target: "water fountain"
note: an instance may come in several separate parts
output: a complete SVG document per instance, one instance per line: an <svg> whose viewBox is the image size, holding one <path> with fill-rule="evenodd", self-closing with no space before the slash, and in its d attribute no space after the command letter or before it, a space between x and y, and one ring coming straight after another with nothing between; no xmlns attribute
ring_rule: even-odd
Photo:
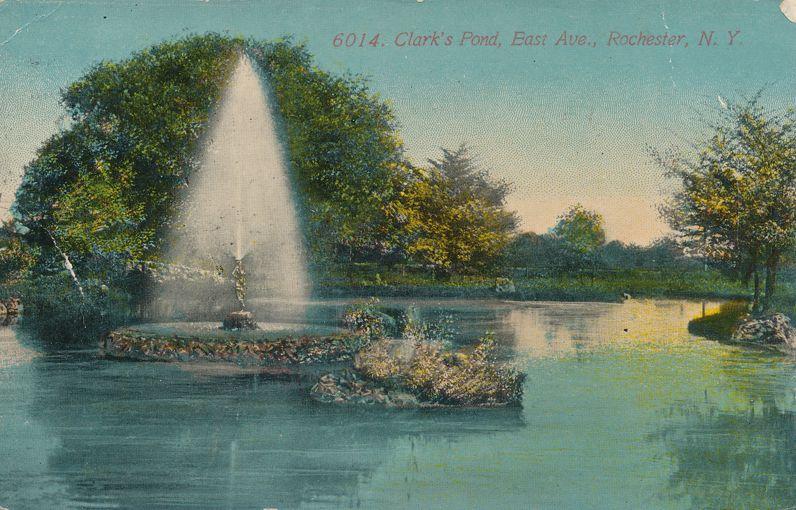
<svg viewBox="0 0 796 510"><path fill-rule="evenodd" d="M234 284L237 303L232 300L228 288L186 284L161 289L158 298L173 304L184 316L208 319L230 312L227 317L234 329L250 329L256 326L255 319L273 321L280 311L289 310L292 322L301 322L302 311L309 294L308 273L301 229L288 171L266 89L255 67L247 56L241 55L214 116L200 153L199 164L188 183L176 226L169 239L165 257L170 263L218 271Z"/></svg>
<svg viewBox="0 0 796 510"><path fill-rule="evenodd" d="M161 361L232 361L236 367L247 364L291 366L350 359L363 339L335 326L308 324L304 315L309 295L308 273L298 212L266 89L249 57L241 55L202 143L197 166L181 198L178 216L166 243L163 261L156 266L178 269L176 278L163 278L152 305L155 322L138 324L111 332L102 343L106 356Z"/></svg>

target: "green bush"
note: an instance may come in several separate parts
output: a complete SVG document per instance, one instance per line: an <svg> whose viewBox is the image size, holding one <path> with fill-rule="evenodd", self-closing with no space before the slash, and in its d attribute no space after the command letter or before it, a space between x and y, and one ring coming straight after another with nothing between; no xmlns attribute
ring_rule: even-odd
<svg viewBox="0 0 796 510"><path fill-rule="evenodd" d="M129 294L97 283L87 282L83 287L84 295L80 293L68 275L54 275L38 278L25 284L21 289L24 311L22 326L36 334L37 338L54 343L88 343L95 342L105 333L129 321L131 314L131 302Z"/></svg>
<svg viewBox="0 0 796 510"><path fill-rule="evenodd" d="M396 323L392 317L376 309L380 300L373 298L367 300L358 302L347 308L343 315L342 321L344 326L353 332L367 335L370 339L381 338L395 333Z"/></svg>

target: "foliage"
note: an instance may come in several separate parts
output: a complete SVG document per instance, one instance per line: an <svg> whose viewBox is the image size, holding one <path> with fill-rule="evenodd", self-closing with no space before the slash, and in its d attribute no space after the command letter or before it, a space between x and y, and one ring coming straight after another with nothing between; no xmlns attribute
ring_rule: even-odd
<svg viewBox="0 0 796 510"><path fill-rule="evenodd" d="M35 285L22 286L22 297L25 309L23 325L35 331L37 337L47 341L62 343L80 343L93 342L103 333L128 321L131 313L131 300L129 294L95 282L88 282L83 286L84 294L80 294L69 277L65 273L51 276L41 276L34 281Z"/></svg>
<svg viewBox="0 0 796 510"><path fill-rule="evenodd" d="M14 227L13 221L0 226L0 286L8 286L18 284L28 276L36 260L36 251L24 244L20 236Z"/></svg>
<svg viewBox="0 0 796 510"><path fill-rule="evenodd" d="M771 306L772 309L780 311L789 316L792 322L796 322L796 267L792 266L783 269L782 274L782 282Z"/></svg>
<svg viewBox="0 0 796 510"><path fill-rule="evenodd" d="M677 269L658 271L634 270L590 273L588 277L573 275L563 275L525 279L515 279L517 290L514 299L531 300L595 301L619 301L624 293L629 293L633 298L654 297L704 298L709 297L726 299L733 298L745 298L748 294L739 284L729 280L719 272L714 270L682 271Z"/></svg>
<svg viewBox="0 0 796 510"><path fill-rule="evenodd" d="M415 342L412 356L406 357L395 355L386 341L375 342L361 351L357 356L355 368L362 376L388 387L396 387L413 393L423 402L435 404L471 406L517 404L521 399L524 374L498 362L495 358L495 339L487 335L478 342L472 350L447 351L434 342Z"/></svg>
<svg viewBox="0 0 796 510"><path fill-rule="evenodd" d="M309 214L310 239L315 254L330 249L353 255L374 251L385 254L394 248L385 234L388 229L386 206L396 197L398 184L403 181L406 170L402 155L404 146L397 134L397 122L390 106L378 96L368 90L366 80L360 76L336 76L318 68L304 45L286 39L273 42L247 41L249 52L269 77L275 99L284 122L284 130L291 167L305 199L305 211Z"/></svg>
<svg viewBox="0 0 796 510"><path fill-rule="evenodd" d="M464 272L487 269L497 261L499 255L508 243L516 225L516 216L504 209L504 201L509 188L505 182L492 180L487 171L479 168L465 146L461 146L455 151L443 150L443 158L437 161L431 160L431 169L417 170L401 192L398 200L391 205L391 213L399 225L400 242L408 256L421 263L429 265L445 273Z"/></svg>
<svg viewBox="0 0 796 510"><path fill-rule="evenodd" d="M394 330L395 322L391 317L376 309L380 300L374 298L368 300L356 303L345 310L343 317L343 326L353 332L363 334L370 338L381 338Z"/></svg>
<svg viewBox="0 0 796 510"><path fill-rule="evenodd" d="M488 405L517 404L521 400L524 375L510 367L497 361L495 339L490 335L485 336L471 349L452 350L448 348L452 333L450 318L443 318L440 322L430 323L419 320L414 310L409 309L405 317L402 338L399 342L384 339L378 340L380 334L370 335L373 341L360 350L355 358L355 371L366 379L386 388L410 392L424 404L473 406ZM374 307L376 301L371 300L359 306L360 310ZM367 323L373 323L371 314Z"/></svg>
<svg viewBox="0 0 796 510"><path fill-rule="evenodd" d="M575 204L562 214L558 219L556 224L552 230L552 234L561 239L574 250L580 253L586 253L594 251L605 243L604 220L599 213L585 209L581 204Z"/></svg>
<svg viewBox="0 0 796 510"><path fill-rule="evenodd" d="M503 253L504 264L509 267L515 267L532 268L542 270L552 269L554 263L557 259L554 255L555 251L554 244L555 239L551 236L543 234L542 235L532 232L523 232L514 237L506 247Z"/></svg>
<svg viewBox="0 0 796 510"><path fill-rule="evenodd" d="M55 135L40 148L36 159L28 165L16 197L14 212L21 222L32 229L28 239L34 245L49 247L48 230L79 263L81 256L95 252L124 254L130 258L156 254L155 237L170 223L177 190L186 184L194 165L195 145L204 130L212 108L221 96L221 87L229 75L240 45L239 41L213 34L158 44L120 62L100 62L83 77L64 90L61 100L73 119L70 127Z"/></svg>
<svg viewBox="0 0 796 510"><path fill-rule="evenodd" d="M403 339L412 343L433 341L440 345L447 346L451 344L455 335L454 323L453 318L449 315L442 315L433 320L422 320L418 315L418 310L413 306L407 309L403 314L402 334L401 335Z"/></svg>
<svg viewBox="0 0 796 510"><path fill-rule="evenodd" d="M760 106L757 96L748 102L728 104L710 138L699 145L696 154L685 155L672 151L655 155L657 162L682 185L662 211L672 227L680 234L685 244L711 258L729 261L736 267L740 276L753 277L755 285L754 308L758 307L760 292L759 272L764 268L766 273L765 307L773 303L778 269L784 254L793 248L796 237L796 117L794 109L781 113L773 113Z"/></svg>
<svg viewBox="0 0 796 510"><path fill-rule="evenodd" d="M712 268L704 269L700 266L678 266L653 270L629 268L625 269L598 269L594 271L539 274L536 269L517 268L511 271L516 290L511 299L524 300L601 301L618 302L626 292L635 297L721 298L726 299L748 297L748 292L741 283L729 278L720 271ZM325 278L319 281L319 291L326 296L380 296L486 298L496 298L494 277L485 275L453 275L442 280L426 272L386 272L381 267L379 281L359 265L359 270L337 278Z"/></svg>
<svg viewBox="0 0 796 510"><path fill-rule="evenodd" d="M509 268L525 270L524 274L540 276L587 273L595 276L602 271L630 271L639 269L665 271L673 270L692 271L702 268L702 261L693 256L689 256L676 241L670 238L661 238L646 246L625 243L615 240L604 244L595 242L591 245L590 251L585 252L576 247L563 236L552 233L542 234L527 232L515 236L505 250L503 256L504 265Z"/></svg>
<svg viewBox="0 0 796 510"><path fill-rule="evenodd" d="M503 262L510 267L519 267L532 269L539 275L573 273L587 270L593 272L599 267L611 267L603 263L602 251L605 246L605 234L603 217L595 212L587 210L580 204L574 204L559 217L556 225L547 234L523 233L514 237L503 252ZM609 248L617 248L619 246L614 245Z"/></svg>
<svg viewBox="0 0 796 510"><path fill-rule="evenodd" d="M68 190L64 192L53 214L55 227L53 235L60 241L61 248L68 253L90 253L94 252L127 254L136 259L145 258L146 246L151 246L153 235L152 230L131 228L141 224L145 218L144 204L137 201L131 202L129 198L133 182L133 173L130 167L118 169L113 173L108 163L102 160L96 160L94 172L80 175Z"/></svg>
<svg viewBox="0 0 796 510"><path fill-rule="evenodd" d="M592 266L596 263L595 253L605 242L604 219L599 213L585 209L581 204L575 204L562 214L558 219L556 224L550 232L552 236L560 242L559 256L564 266L571 268L588 265Z"/></svg>
<svg viewBox="0 0 796 510"><path fill-rule="evenodd" d="M600 267L617 270L630 269L665 270L672 270L693 271L701 269L704 265L700 259L687 255L676 241L668 237L664 237L654 241L649 246L640 246L633 244L627 244L614 240L602 246L598 251L597 256Z"/></svg>
<svg viewBox="0 0 796 510"><path fill-rule="evenodd" d="M443 155L439 160L429 159L428 163L438 172L446 177L450 182L450 192L455 195L465 194L477 197L494 208L502 208L505 204L505 200L513 187L506 181L494 178L487 169L483 168L479 163L476 156L472 155L470 147L465 144L461 144L454 150L441 148Z"/></svg>

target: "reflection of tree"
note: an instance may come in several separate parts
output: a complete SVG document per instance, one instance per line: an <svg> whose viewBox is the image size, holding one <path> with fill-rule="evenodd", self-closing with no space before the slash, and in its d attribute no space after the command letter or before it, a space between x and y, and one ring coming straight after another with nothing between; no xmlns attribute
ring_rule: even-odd
<svg viewBox="0 0 796 510"><path fill-rule="evenodd" d="M257 377L199 378L172 365L105 362L83 357L46 356L33 363L33 395L29 412L46 436L57 439L55 448L48 454L46 473L66 486L67 497L73 501L125 508L149 508L179 506L187 508L293 508L312 501L334 507L355 507L360 482L369 478L375 469L392 456L395 448L418 435L456 442L471 434L492 433L524 426L518 409L464 410L451 412L405 411L322 405L308 399L303 383L273 382Z"/></svg>
<svg viewBox="0 0 796 510"><path fill-rule="evenodd" d="M505 322L512 332L507 336L518 350L529 352L535 356L543 356L565 354L574 354L600 344L605 341L615 341L616 318L627 312L627 307L605 303L546 303L544 304L527 304L519 305L512 309Z"/></svg>
<svg viewBox="0 0 796 510"><path fill-rule="evenodd" d="M718 412L712 407L703 409L692 406L681 411L687 423L665 428L654 437L663 442L676 465L670 479L670 496L689 499L691 508L789 508L796 505L796 412L780 410L770 399L756 408L751 404L747 413Z"/></svg>

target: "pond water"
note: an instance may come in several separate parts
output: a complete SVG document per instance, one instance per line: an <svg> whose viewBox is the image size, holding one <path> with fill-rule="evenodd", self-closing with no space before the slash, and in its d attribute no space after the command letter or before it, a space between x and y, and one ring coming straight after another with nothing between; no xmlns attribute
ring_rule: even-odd
<svg viewBox="0 0 796 510"><path fill-rule="evenodd" d="M588 303L528 303L415 300L417 311L425 317L449 316L464 342L494 330L508 357L528 374L522 408L471 410L393 410L322 405L307 398L308 382L268 380L256 375L216 376L183 369L177 364L127 363L98 359L92 351L53 351L13 328L0 329L0 505L12 510L50 508L539 508L784 508L796 506L796 364L789 358L720 344L688 335L688 320L717 310L718 303L632 300L622 304ZM330 321L346 305L334 301L317 303L319 321ZM411 301L386 301L398 309Z"/></svg>

